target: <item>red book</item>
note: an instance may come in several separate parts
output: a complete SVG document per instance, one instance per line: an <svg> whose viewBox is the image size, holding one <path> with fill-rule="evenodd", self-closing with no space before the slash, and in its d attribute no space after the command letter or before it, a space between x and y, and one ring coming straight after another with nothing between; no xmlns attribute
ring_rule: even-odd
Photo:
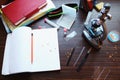
<svg viewBox="0 0 120 80"><path fill-rule="evenodd" d="M16 0L12 2L6 6L7 7L2 8L2 11L7 18L15 25L17 25L23 21L27 18L31 17L32 15L38 11L40 11L38 10L47 4L46 0Z"/></svg>

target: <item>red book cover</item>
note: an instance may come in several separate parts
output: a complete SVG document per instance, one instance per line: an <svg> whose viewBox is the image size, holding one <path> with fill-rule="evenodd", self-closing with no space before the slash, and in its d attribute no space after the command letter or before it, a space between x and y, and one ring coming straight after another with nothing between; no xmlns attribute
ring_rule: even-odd
<svg viewBox="0 0 120 80"><path fill-rule="evenodd" d="M6 6L7 7L2 8L2 10L5 16L15 25L17 25L27 18L28 18L38 11L40 11L38 10L47 4L46 0L16 0L12 2Z"/></svg>

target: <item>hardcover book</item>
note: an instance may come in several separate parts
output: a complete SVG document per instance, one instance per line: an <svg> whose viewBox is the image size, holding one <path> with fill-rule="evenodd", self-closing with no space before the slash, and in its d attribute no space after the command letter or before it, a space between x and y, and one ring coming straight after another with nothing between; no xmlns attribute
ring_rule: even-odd
<svg viewBox="0 0 120 80"><path fill-rule="evenodd" d="M19 24L26 19L30 17L34 14L39 11L39 9L46 5L46 3L47 5L46 0L14 0L14 1L8 4L8 5L1 9L4 14L14 25L18 25Z"/></svg>

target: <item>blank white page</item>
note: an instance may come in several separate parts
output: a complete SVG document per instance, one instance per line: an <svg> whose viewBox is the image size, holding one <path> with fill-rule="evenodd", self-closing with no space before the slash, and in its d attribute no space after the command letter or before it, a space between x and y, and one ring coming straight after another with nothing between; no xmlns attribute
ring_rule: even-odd
<svg viewBox="0 0 120 80"><path fill-rule="evenodd" d="M33 45L34 43L33 47L34 46L33 50L34 50L33 60L32 71L44 71L59 70L60 68L60 64L59 53L58 40L57 29L55 28L52 28L48 29L43 29L37 30L33 30L33 41L34 39Z"/></svg>
<svg viewBox="0 0 120 80"><path fill-rule="evenodd" d="M10 62L9 57L10 48L11 38L11 34L8 34L6 40L5 48L4 53L3 63L2 68L2 75L5 75L10 74L9 69L9 60Z"/></svg>
<svg viewBox="0 0 120 80"><path fill-rule="evenodd" d="M27 27L22 27L15 29L12 34L11 36L12 40L11 39L10 49L11 51L9 52L10 56L10 60L9 58L10 62L9 64L10 66L10 73L13 73L24 72L28 71L31 63L30 64L31 54L30 56L31 50L31 28Z"/></svg>

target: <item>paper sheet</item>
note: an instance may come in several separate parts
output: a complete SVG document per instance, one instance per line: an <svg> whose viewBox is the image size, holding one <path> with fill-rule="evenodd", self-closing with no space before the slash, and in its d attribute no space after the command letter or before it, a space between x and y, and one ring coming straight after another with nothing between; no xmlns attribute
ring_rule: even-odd
<svg viewBox="0 0 120 80"><path fill-rule="evenodd" d="M63 15L61 16L57 22L58 25L65 28L70 29L71 28L73 23L74 23L76 16L76 9L70 7L65 5L62 5Z"/></svg>

